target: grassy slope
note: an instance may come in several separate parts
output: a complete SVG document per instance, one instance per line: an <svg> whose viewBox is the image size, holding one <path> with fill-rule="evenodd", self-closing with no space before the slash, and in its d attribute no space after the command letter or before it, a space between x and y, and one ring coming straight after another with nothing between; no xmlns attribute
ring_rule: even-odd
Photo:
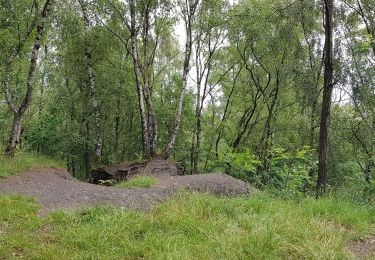
<svg viewBox="0 0 375 260"><path fill-rule="evenodd" d="M296 259L308 258L313 259L346 259L351 257L344 249L349 240L358 238L373 230L375 222L375 207L361 206L330 199L313 200L307 199L299 202L276 199L262 193L249 198L219 198L204 194L181 193L174 198L162 204L146 214L103 206L90 209L80 212L57 212L44 219L36 217L38 205L31 199L15 196L0 196L0 251L4 258L67 259L126 259L130 258L163 259Z"/></svg>
<svg viewBox="0 0 375 260"><path fill-rule="evenodd" d="M118 187L123 188L127 188L146 187L150 187L157 184L158 182L158 181L155 177L149 176L138 176L140 177L135 177L127 181L117 183L115 186Z"/></svg>
<svg viewBox="0 0 375 260"><path fill-rule="evenodd" d="M53 159L49 157L32 153L27 153L23 152L12 158L5 158L0 156L0 178L10 176L18 173L37 168L42 167L65 168L64 162Z"/></svg>

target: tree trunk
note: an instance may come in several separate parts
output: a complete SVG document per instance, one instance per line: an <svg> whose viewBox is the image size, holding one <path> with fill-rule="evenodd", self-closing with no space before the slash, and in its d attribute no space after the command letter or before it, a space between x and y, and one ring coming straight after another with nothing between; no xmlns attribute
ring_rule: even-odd
<svg viewBox="0 0 375 260"><path fill-rule="evenodd" d="M196 10L199 0L190 0L186 1L187 7L186 5L185 23L186 33L185 54L183 71L182 80L182 84L175 120L175 125L170 137L170 140L164 152L163 156L166 160L174 148L179 130L181 121L181 117L183 108L183 102L186 94L187 80L188 75L190 68L190 60L192 44L192 24L193 16Z"/></svg>
<svg viewBox="0 0 375 260"><path fill-rule="evenodd" d="M94 73L92 57L92 48L88 39L90 26L90 22L89 17L87 11L87 2L80 0L79 2L81 6L84 23L85 43L85 59L87 75L87 82L89 89L90 96L92 101L92 105L94 113L95 131L95 147L94 154L93 163L100 166L102 151L102 147L103 139L102 141L101 122L101 116L99 104L97 97L97 91L96 89Z"/></svg>
<svg viewBox="0 0 375 260"><path fill-rule="evenodd" d="M152 100L152 97L149 84L145 84L143 87L144 91L144 95L146 103L147 111L147 123L148 141L149 141L148 145L149 155L148 157L153 158L156 156L157 142L158 135L157 132L157 125L156 116Z"/></svg>
<svg viewBox="0 0 375 260"><path fill-rule="evenodd" d="M196 122L194 131L193 136L192 148L191 155L191 164L192 170L191 168L191 173L194 174L198 173L198 160L200 148L201 130L201 109L198 109L196 112Z"/></svg>
<svg viewBox="0 0 375 260"><path fill-rule="evenodd" d="M18 113L17 112L14 116L12 128L10 138L7 146L5 150L5 155L8 157L13 157L15 154L15 150L20 140L21 132L22 119L22 115Z"/></svg>
<svg viewBox="0 0 375 260"><path fill-rule="evenodd" d="M149 153L149 157L152 158L156 157L157 141L158 136L156 115L152 99L152 85L151 76L153 68L152 67L154 57L153 53L149 58L148 52L150 21L150 3L147 1L145 9L143 27L142 35L143 47L142 45L143 53L143 62L140 67L142 75L143 83L143 92L147 110L147 125Z"/></svg>
<svg viewBox="0 0 375 260"><path fill-rule="evenodd" d="M267 156L268 150L270 146L269 142L272 134L272 120L273 122L275 116L278 98L279 96L281 80L281 74L280 70L284 63L285 55L284 55L279 68L276 67L276 76L275 89L273 90L271 103L269 106L267 103L268 111L268 115L266 121L264 130L261 138L259 144L259 148L258 152L260 156L258 157L263 158L262 167L261 165L263 171L267 171L268 169L268 160Z"/></svg>
<svg viewBox="0 0 375 260"><path fill-rule="evenodd" d="M331 103L333 88L333 0L324 0L324 16L325 42L324 49L325 53L324 60L324 77L323 100L322 106L320 128L319 152L318 178L317 183L317 196L318 196L324 193L326 188L327 183L328 167L328 141L329 133L330 115Z"/></svg>
<svg viewBox="0 0 375 260"><path fill-rule="evenodd" d="M195 124L193 132L192 144L191 153L191 174L193 174L197 173L198 169L198 159L200 138L201 118L201 112L202 108L201 105L201 101L204 97L205 93L203 93L203 97L201 99L201 85L203 74L200 70L201 69L199 65L200 53L201 53L200 48L200 43L199 39L197 39L196 56L196 71L197 81L196 85L197 89L196 103L195 116Z"/></svg>
<svg viewBox="0 0 375 260"><path fill-rule="evenodd" d="M144 158L150 158L150 152L149 141L148 128L146 112L144 101L144 92L143 87L141 81L141 74L140 63L138 55L137 44L137 34L135 10L135 5L134 0L129 0L130 11L131 15L131 23L130 27L131 35L131 52L133 60L133 64L135 76L139 105L141 121L142 135L143 148Z"/></svg>
<svg viewBox="0 0 375 260"><path fill-rule="evenodd" d="M117 156L119 140L120 130L120 102L121 102L119 97L117 100L116 108L115 119L115 136L114 151Z"/></svg>
<svg viewBox="0 0 375 260"><path fill-rule="evenodd" d="M227 118L227 115L230 113L229 108L232 96L234 92L237 80L237 79L239 76L242 69L242 67L240 67L240 68L234 77L232 87L227 99L226 98L226 102L222 118L221 117L221 121L217 130L218 134L218 135L215 142L215 154L217 161L219 158L219 145L223 132L224 128L224 124Z"/></svg>
<svg viewBox="0 0 375 260"><path fill-rule="evenodd" d="M31 103L34 85L35 71L37 63L42 33L43 33L45 24L52 2L52 0L46 0L42 12L41 12L39 24L37 26L35 35L34 44L32 49L29 68L27 80L27 89L26 94L19 107L17 108L15 104L12 101L9 91L9 87L11 68L11 61L7 62L6 67L6 72L4 81L3 85L4 91L8 105L14 115L14 119L12 129L10 136L9 142L5 150L5 156L14 157L16 147L20 140L21 131L22 127L22 119L30 104Z"/></svg>

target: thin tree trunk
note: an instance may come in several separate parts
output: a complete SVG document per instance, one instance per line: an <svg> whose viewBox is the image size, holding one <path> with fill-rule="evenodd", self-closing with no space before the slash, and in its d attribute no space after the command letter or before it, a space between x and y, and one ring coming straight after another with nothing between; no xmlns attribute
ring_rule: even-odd
<svg viewBox="0 0 375 260"><path fill-rule="evenodd" d="M99 104L98 100L93 66L92 55L92 48L88 39L90 27L90 20L88 15L87 6L87 2L79 0L81 6L84 23L85 41L85 59L88 83L89 91L92 103L94 113L95 131L95 147L94 154L95 158L93 158L93 163L99 165L101 161L103 140L102 139L102 135L101 116Z"/></svg>
<svg viewBox="0 0 375 260"><path fill-rule="evenodd" d="M39 121L39 131L42 131L43 127L43 122L44 124L42 117L43 111L43 107L44 99L43 101L44 94L44 90L48 83L47 76L47 67L48 49L47 44L45 44L43 50L44 48L44 59L42 67L43 67L42 72L42 76L40 88L39 105L38 109ZM37 152L39 153L43 153L45 145L44 142L38 142Z"/></svg>
<svg viewBox="0 0 375 260"><path fill-rule="evenodd" d="M15 150L20 140L21 131L22 127L22 119L30 104L31 103L34 86L35 71L37 63L40 46L41 38L49 12L51 5L53 0L46 0L42 12L41 12L39 24L37 25L34 42L33 48L31 54L30 62L27 80L27 89L26 94L19 107L17 108L15 104L12 102L9 91L10 76L11 70L11 60L6 65L6 73L4 82L3 86L6 97L7 102L14 115L12 131L11 132L9 142L5 150L5 155L10 157L14 157Z"/></svg>
<svg viewBox="0 0 375 260"><path fill-rule="evenodd" d="M277 69L276 72L276 87L274 91L274 94L272 99L271 104L268 109L268 115L266 121L265 126L260 142L260 152L261 158L265 158L266 156L267 151L269 147L269 139L271 135L271 131L272 125L271 127L272 120L274 116L275 110L275 108L277 104L278 95L280 86L280 73ZM266 163L263 164L263 169L266 169Z"/></svg>
<svg viewBox="0 0 375 260"><path fill-rule="evenodd" d="M197 147L198 131L198 126L200 123L200 112L199 114L200 106L200 83L198 79L197 86L196 111L195 115L196 119L195 120L195 124L194 128L192 141L191 156L191 173L193 174L197 172Z"/></svg>
<svg viewBox="0 0 375 260"><path fill-rule="evenodd" d="M89 125L87 111L85 111L83 125L85 133L85 140L83 154L85 165L85 178L88 179L89 179L90 173L91 164L89 146L90 133L89 130Z"/></svg>
<svg viewBox="0 0 375 260"><path fill-rule="evenodd" d="M145 158L150 158L150 152L149 141L148 128L147 119L144 101L144 92L141 81L141 74L140 63L138 55L137 44L137 34L135 10L135 5L134 0L129 0L130 11L131 15L131 23L130 27L131 35L131 52L133 60L136 84L139 103L142 131L143 152Z"/></svg>
<svg viewBox="0 0 375 260"><path fill-rule="evenodd" d="M116 106L115 123L115 136L114 151L116 154L117 156L119 140L120 118L120 97L119 99L118 97Z"/></svg>
<svg viewBox="0 0 375 260"><path fill-rule="evenodd" d="M144 95L146 103L147 109L147 128L149 144L148 143L149 149L149 157L153 159L156 155L157 143L158 134L157 133L157 125L156 116L152 100L152 97L149 84L145 84L143 90L144 88Z"/></svg>
<svg viewBox="0 0 375 260"><path fill-rule="evenodd" d="M195 63L196 70L197 84L196 82L197 92L196 100L195 119L195 124L193 132L192 144L191 153L191 174L197 173L198 169L199 140L200 136L200 129L201 105L201 101L204 97L205 93L203 93L203 97L201 97L201 85L203 76L203 72L201 72L200 59L201 52L200 39L197 39L196 42L196 55L195 53L196 59L196 65Z"/></svg>
<svg viewBox="0 0 375 260"><path fill-rule="evenodd" d="M324 62L324 77L323 100L322 106L320 128L319 151L318 179L317 182L317 196L318 196L324 193L326 188L327 183L328 169L328 139L329 135L330 115L331 103L333 88L333 4L334 0L324 0L324 16L325 42L324 49L325 53Z"/></svg>
<svg viewBox="0 0 375 260"><path fill-rule="evenodd" d="M150 6L147 2L145 10L142 36L143 40L143 64L144 65L140 66L143 78L143 86L144 96L146 104L147 110L147 126L149 146L150 158L154 158L156 155L157 144L157 140L158 136L156 115L152 99L152 88L151 84L150 75L152 70L153 58L152 54L149 61L148 56L148 43L150 20Z"/></svg>
<svg viewBox="0 0 375 260"><path fill-rule="evenodd" d="M224 124L227 118L227 116L230 112L229 113L229 108L231 100L231 98L234 92L237 80L237 79L239 76L242 69L242 67L240 67L240 68L236 74L233 79L233 84L230 92L227 99L226 98L226 102L222 118L219 126L217 131L218 133L218 135L215 144L215 153L216 159L219 159L219 154L218 149L219 151L219 145L223 132Z"/></svg>
<svg viewBox="0 0 375 260"><path fill-rule="evenodd" d="M198 173L198 160L200 147L201 129L201 111L200 109L196 111L196 122L194 131L193 136L192 148L191 155L191 164L192 170L191 168L191 173L194 174Z"/></svg>
<svg viewBox="0 0 375 260"><path fill-rule="evenodd" d="M190 60L192 44L192 22L195 11L196 11L199 0L186 0L186 8L185 21L186 33L185 54L183 71L182 80L182 85L178 105L175 120L175 125L170 137L170 140L164 152L163 156L166 160L174 148L179 130L181 122L181 118L183 107L183 102L186 94L187 80L188 75L190 68Z"/></svg>
<svg viewBox="0 0 375 260"><path fill-rule="evenodd" d="M211 125L211 136L209 142L209 149L208 149L204 165L203 170L206 171L207 171L209 161L212 160L212 151L214 144L213 139L214 141L214 135L216 112L213 97L210 92L210 96L212 104L212 108Z"/></svg>

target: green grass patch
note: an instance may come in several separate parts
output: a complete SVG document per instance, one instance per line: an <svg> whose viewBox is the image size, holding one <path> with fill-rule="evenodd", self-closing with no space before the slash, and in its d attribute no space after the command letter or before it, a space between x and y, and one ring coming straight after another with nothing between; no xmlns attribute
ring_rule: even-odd
<svg viewBox="0 0 375 260"><path fill-rule="evenodd" d="M56 212L43 219L36 217L38 206L32 199L15 196L0 196L0 251L5 259L19 258L30 259L135 259L139 258L152 259L349 259L353 257L345 249L348 242L374 231L375 219L375 208L370 206L361 206L330 199L293 201L277 199L261 193L249 198L219 198L207 194L189 193L181 193L147 213L143 213L105 206L88 209L81 212L67 211Z"/></svg>
<svg viewBox="0 0 375 260"><path fill-rule="evenodd" d="M130 180L117 183L115 186L115 187L124 188L129 188L146 187L150 187L157 184L158 182L158 181L155 177L149 176L138 176L140 177L135 177L130 179Z"/></svg>
<svg viewBox="0 0 375 260"><path fill-rule="evenodd" d="M37 168L44 167L59 168L64 169L65 165L63 161L57 160L47 156L31 153L22 152L17 154L14 158L6 158L0 155L0 178L7 177L18 173Z"/></svg>

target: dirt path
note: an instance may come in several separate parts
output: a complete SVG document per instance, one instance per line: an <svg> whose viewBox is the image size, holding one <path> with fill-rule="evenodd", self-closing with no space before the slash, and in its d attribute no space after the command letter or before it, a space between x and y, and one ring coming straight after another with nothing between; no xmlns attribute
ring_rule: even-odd
<svg viewBox="0 0 375 260"><path fill-rule="evenodd" d="M370 259L371 256L375 256L375 234L369 236L364 239L356 241L353 242L348 245L348 250L359 259Z"/></svg>
<svg viewBox="0 0 375 260"><path fill-rule="evenodd" d="M234 195L248 194L255 190L242 181L223 174L209 174L189 176L177 176L160 178L158 186L147 188L124 189L113 187L106 187L79 181L73 178L69 173L60 170L45 168L36 170L27 172L20 175L12 176L0 181L0 194L14 193L31 196L35 197L41 205L40 215L44 215L54 210L68 208L81 208L105 203L130 209L134 209L147 211L157 202L161 201L168 197L180 189L186 189L198 191L205 191L217 194Z"/></svg>

